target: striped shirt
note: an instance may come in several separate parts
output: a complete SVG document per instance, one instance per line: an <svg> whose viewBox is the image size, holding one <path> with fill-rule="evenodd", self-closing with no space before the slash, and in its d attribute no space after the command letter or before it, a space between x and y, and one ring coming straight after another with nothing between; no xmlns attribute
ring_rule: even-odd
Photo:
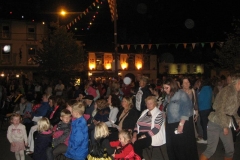
<svg viewBox="0 0 240 160"><path fill-rule="evenodd" d="M151 129L152 116L147 114L149 113L148 112L138 120L136 125L135 126L134 131L136 131L137 133L138 128L137 130L137 125L139 125L139 133L144 133L144 132L146 133L147 132L149 136L153 136L157 134L158 133L163 122L163 117L162 113L159 113L156 118L154 122L154 128Z"/></svg>

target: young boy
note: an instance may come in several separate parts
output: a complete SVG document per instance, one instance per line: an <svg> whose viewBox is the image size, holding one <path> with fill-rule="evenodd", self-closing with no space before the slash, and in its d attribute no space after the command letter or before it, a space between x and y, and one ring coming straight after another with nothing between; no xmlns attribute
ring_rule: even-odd
<svg viewBox="0 0 240 160"><path fill-rule="evenodd" d="M65 154L66 157L73 160L85 160L88 154L88 129L86 121L83 116L84 111L85 109L84 105L80 102L73 104L72 109L72 117L77 119L73 121L71 125L72 127L72 129L69 140L67 152Z"/></svg>
<svg viewBox="0 0 240 160"><path fill-rule="evenodd" d="M71 113L69 110L65 109L63 109L60 114L60 118L61 120L58 124L53 127L53 134L52 147L50 147L47 149L47 153L48 159L54 159L59 155L65 153L67 150L69 137L71 130Z"/></svg>

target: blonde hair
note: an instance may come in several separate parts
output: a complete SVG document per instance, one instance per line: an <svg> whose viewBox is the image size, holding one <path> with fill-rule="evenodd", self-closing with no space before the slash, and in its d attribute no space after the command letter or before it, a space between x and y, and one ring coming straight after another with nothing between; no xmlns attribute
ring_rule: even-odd
<svg viewBox="0 0 240 160"><path fill-rule="evenodd" d="M38 126L37 130L40 132L46 131L50 129L51 125L48 118L44 117L38 120L40 121L37 122L37 126Z"/></svg>
<svg viewBox="0 0 240 160"><path fill-rule="evenodd" d="M108 104L106 99L100 99L96 101L97 106L98 110L99 108L100 110L105 108L108 107Z"/></svg>
<svg viewBox="0 0 240 160"><path fill-rule="evenodd" d="M156 107L157 105L157 100L155 96L149 96L145 99L145 103L147 103L147 101L152 100L154 103Z"/></svg>
<svg viewBox="0 0 240 160"><path fill-rule="evenodd" d="M129 144L131 142L132 136L132 132L130 131L125 130L121 130L119 133L119 137L121 135L124 139L125 142L126 140Z"/></svg>
<svg viewBox="0 0 240 160"><path fill-rule="evenodd" d="M99 139L107 137L109 134L108 126L103 122L98 123L95 127L95 130L94 137L96 140Z"/></svg>
<svg viewBox="0 0 240 160"><path fill-rule="evenodd" d="M66 116L71 116L71 112L67 109L63 109L60 114L61 117Z"/></svg>
<svg viewBox="0 0 240 160"><path fill-rule="evenodd" d="M132 98L128 96L125 96L122 98L126 100L128 104L130 109L133 108L133 103Z"/></svg>
<svg viewBox="0 0 240 160"><path fill-rule="evenodd" d="M72 112L77 112L81 115L83 115L85 110L85 107L82 102L76 102L78 103L74 103L72 106Z"/></svg>
<svg viewBox="0 0 240 160"><path fill-rule="evenodd" d="M140 79L140 81L142 81L146 83L148 83L149 78L145 76L142 76Z"/></svg>
<svg viewBox="0 0 240 160"><path fill-rule="evenodd" d="M22 118L20 114L16 113L14 113L11 115L10 122L11 124L14 117L18 117L21 124L22 120Z"/></svg>

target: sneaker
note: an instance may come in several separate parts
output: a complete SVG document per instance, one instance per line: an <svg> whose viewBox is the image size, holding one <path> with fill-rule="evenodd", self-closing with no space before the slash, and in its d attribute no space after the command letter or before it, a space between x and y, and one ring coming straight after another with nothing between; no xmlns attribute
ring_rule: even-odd
<svg viewBox="0 0 240 160"><path fill-rule="evenodd" d="M207 144L207 140L201 139L197 141L197 143L206 144Z"/></svg>

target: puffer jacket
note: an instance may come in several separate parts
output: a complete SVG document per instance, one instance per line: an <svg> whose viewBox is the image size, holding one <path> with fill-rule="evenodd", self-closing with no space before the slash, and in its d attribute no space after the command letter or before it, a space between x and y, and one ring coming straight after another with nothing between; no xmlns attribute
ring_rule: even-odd
<svg viewBox="0 0 240 160"><path fill-rule="evenodd" d="M85 160L88 154L88 129L86 121L83 116L80 117L73 121L71 126L72 128L69 140L67 152L65 154L66 157L75 160Z"/></svg>

